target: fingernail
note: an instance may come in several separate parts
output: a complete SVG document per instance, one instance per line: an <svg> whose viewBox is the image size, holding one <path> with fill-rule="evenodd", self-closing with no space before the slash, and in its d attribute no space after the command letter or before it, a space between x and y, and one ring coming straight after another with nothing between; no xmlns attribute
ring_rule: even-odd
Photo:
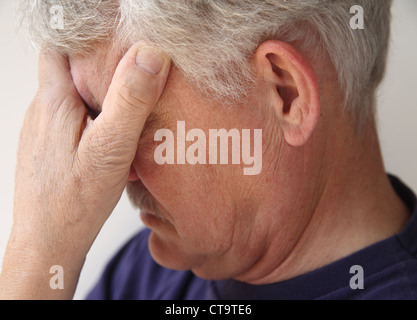
<svg viewBox="0 0 417 320"><path fill-rule="evenodd" d="M136 66L143 71L151 74L156 75L160 72L163 66L163 59L160 53L156 52L157 51L145 47L138 50L140 51L137 53L136 60Z"/></svg>

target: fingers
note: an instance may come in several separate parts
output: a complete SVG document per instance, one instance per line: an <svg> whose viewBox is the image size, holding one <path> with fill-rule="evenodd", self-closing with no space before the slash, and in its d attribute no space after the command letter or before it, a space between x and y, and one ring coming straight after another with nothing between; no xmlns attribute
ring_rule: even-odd
<svg viewBox="0 0 417 320"><path fill-rule="evenodd" d="M158 51L149 47L137 44L130 49L118 65L107 95L104 101L102 113L107 129L111 129L112 125L120 133L121 127L128 134L136 133L135 139L138 140L144 124L152 109L157 102L165 86L170 67L170 59Z"/></svg>
<svg viewBox="0 0 417 320"><path fill-rule="evenodd" d="M96 141L114 141L114 145L122 145L130 150L130 161L134 161L133 160L144 124L152 109L158 101L164 89L170 69L171 59L157 50L147 46L136 44L125 55L120 62L117 68L103 104L102 112L98 118L94 121L94 127L92 130L95 137Z"/></svg>
<svg viewBox="0 0 417 320"><path fill-rule="evenodd" d="M85 171L97 176L105 177L123 190L127 181L132 163L136 154L140 137L145 123L151 111L158 101L165 87L170 69L171 62L169 57L154 49L137 44L132 47L121 60L117 68L106 96L104 100L101 114L93 121L89 121L83 133L77 152L77 162L80 167L89 167Z"/></svg>
<svg viewBox="0 0 417 320"><path fill-rule="evenodd" d="M39 55L38 65L39 71L38 75L39 85L40 89L48 89L52 88L56 86L74 88L68 60L67 56L54 52L42 50Z"/></svg>
<svg viewBox="0 0 417 320"><path fill-rule="evenodd" d="M60 135L65 138L66 145L73 150L79 142L87 110L74 84L70 70L68 57L55 51L50 51L42 50L39 55L38 65L39 69L39 88L34 102L29 109L30 111L39 120L30 119L32 126L36 126L37 130L43 128L50 132L56 127Z"/></svg>

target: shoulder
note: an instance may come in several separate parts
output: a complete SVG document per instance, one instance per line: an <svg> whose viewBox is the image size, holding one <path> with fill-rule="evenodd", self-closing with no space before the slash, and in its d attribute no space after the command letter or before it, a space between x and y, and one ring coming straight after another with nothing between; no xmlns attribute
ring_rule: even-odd
<svg viewBox="0 0 417 320"><path fill-rule="evenodd" d="M205 281L196 277L190 272L185 272L170 270L162 267L155 263L148 249L148 240L150 231L146 229L139 233L124 245L109 263L106 268L101 278L95 287L88 296L87 299L126 300L149 300L172 299L185 299L191 294L197 298L204 293Z"/></svg>

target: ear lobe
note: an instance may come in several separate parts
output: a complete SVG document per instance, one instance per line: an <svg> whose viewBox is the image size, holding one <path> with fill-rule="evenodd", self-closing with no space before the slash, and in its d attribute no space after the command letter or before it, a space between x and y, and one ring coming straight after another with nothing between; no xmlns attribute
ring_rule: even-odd
<svg viewBox="0 0 417 320"><path fill-rule="evenodd" d="M308 141L312 134L314 130L315 126L317 122L317 118L310 112L312 106L305 105L301 98L299 97L292 102L291 107L288 113L283 115L283 129L285 138L288 144L292 146L297 147L304 145Z"/></svg>
<svg viewBox="0 0 417 320"><path fill-rule="evenodd" d="M271 40L263 43L258 49L256 54L257 66L265 81L271 85L269 95L272 99L269 100L279 117L281 127L283 131L286 142L290 145L296 147L304 145L310 138L317 124L320 113L320 101L318 83L314 71L304 56L302 55L291 46L283 42Z"/></svg>

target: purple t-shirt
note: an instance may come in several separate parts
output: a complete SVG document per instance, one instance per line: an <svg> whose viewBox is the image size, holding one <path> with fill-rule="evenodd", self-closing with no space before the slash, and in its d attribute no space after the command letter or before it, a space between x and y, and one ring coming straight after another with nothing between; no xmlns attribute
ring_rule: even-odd
<svg viewBox="0 0 417 320"><path fill-rule="evenodd" d="M86 299L161 300L203 300L208 299L245 300L261 300L282 299L288 300L339 299L417 299L417 198L398 178L389 176L393 187L404 202L413 213L412 219L401 233L324 267L284 282L259 286L251 285L234 280L210 281L199 278L191 272L175 271L164 268L154 262L148 249L149 230L142 231L127 243L109 263L98 283Z"/></svg>

